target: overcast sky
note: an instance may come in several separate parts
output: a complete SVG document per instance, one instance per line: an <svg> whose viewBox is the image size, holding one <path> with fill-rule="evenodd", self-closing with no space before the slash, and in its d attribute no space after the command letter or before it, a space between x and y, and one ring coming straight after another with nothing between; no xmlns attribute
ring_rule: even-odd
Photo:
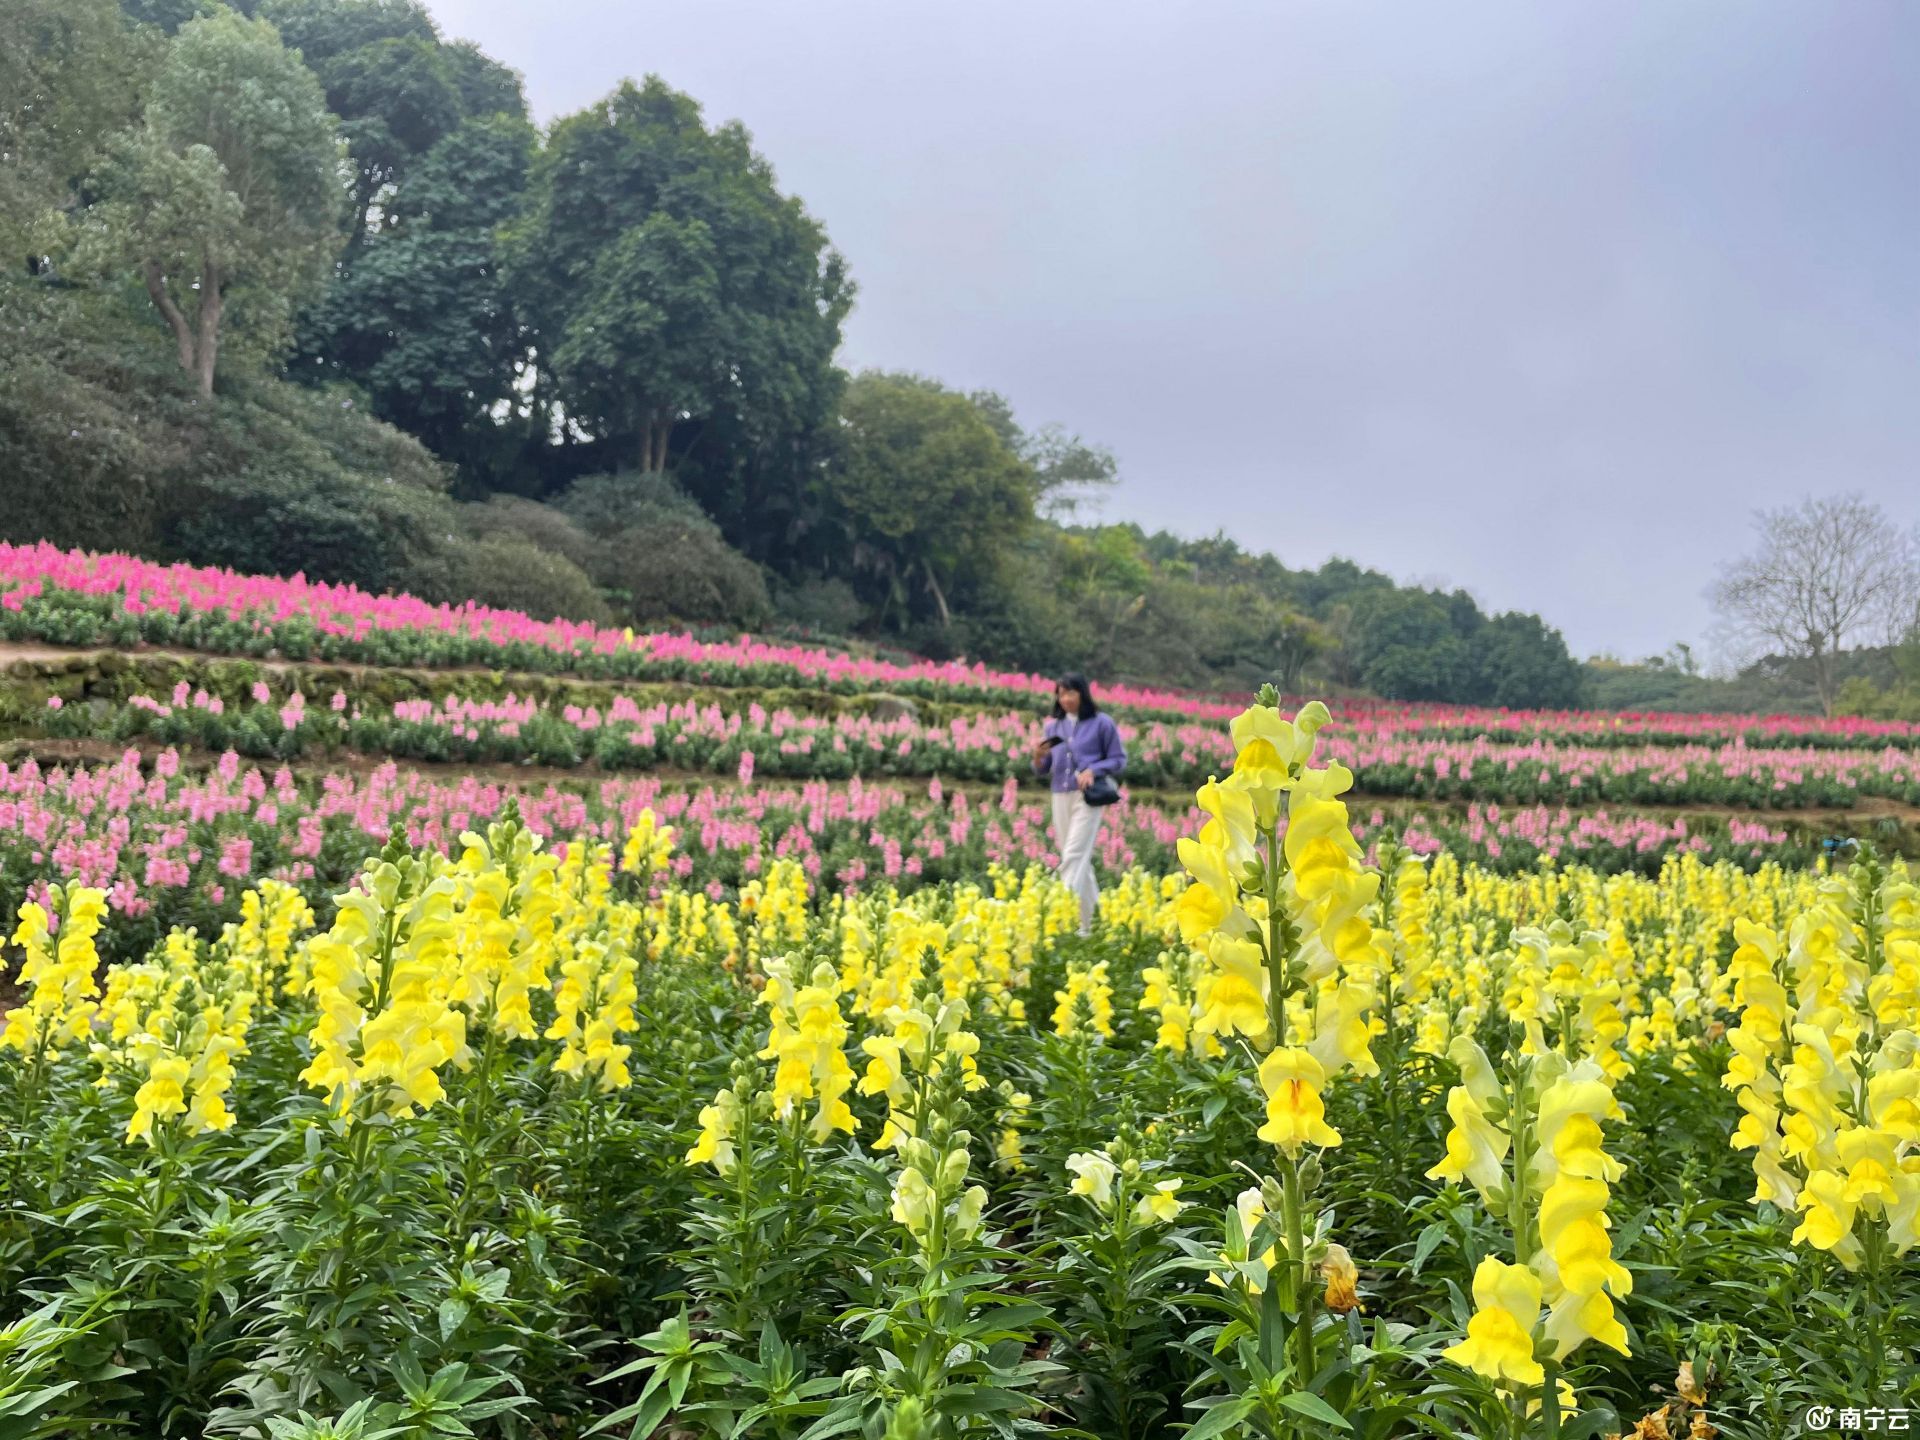
<svg viewBox="0 0 1920 1440"><path fill-rule="evenodd" d="M1124 480L1102 514L1195 535L1220 528L1297 566L1341 554L1400 577L1467 587L1490 609L1535 609L1563 630L1576 653L1647 654L1709 631L1704 584L1747 543L1749 512L1818 490L1860 489L1911 521L1920 517L1920 6L1911 0L1728 0L1189 4L861 0L428 0L444 29L521 70L542 123L597 100L623 77L655 72L703 102L710 120L738 119L847 257L861 289L843 359L1003 391L1030 428L1056 420L1117 452Z"/></svg>

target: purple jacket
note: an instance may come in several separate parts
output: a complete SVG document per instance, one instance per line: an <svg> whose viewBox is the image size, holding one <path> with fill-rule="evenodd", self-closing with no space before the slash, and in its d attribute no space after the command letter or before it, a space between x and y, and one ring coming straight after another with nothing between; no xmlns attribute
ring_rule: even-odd
<svg viewBox="0 0 1920 1440"><path fill-rule="evenodd" d="M1036 760L1033 767L1036 773L1049 773L1050 789L1055 792L1070 792L1077 789L1077 772L1090 769L1097 775L1119 776L1125 767L1126 756L1117 726L1108 714L1101 712L1090 719L1075 724L1071 735L1050 751L1047 760ZM1048 719L1044 732L1045 736L1065 735L1066 719Z"/></svg>

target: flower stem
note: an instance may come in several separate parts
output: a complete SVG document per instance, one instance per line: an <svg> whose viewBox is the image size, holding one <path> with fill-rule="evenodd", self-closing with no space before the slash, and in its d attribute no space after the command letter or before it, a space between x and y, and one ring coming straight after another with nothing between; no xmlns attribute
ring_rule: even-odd
<svg viewBox="0 0 1920 1440"><path fill-rule="evenodd" d="M1290 1257L1290 1275L1294 1285L1294 1328L1292 1336L1298 1385L1303 1389L1309 1388L1317 1371L1314 1298L1311 1269L1306 1254L1303 1196L1297 1160L1287 1156L1282 1167L1284 1213Z"/></svg>

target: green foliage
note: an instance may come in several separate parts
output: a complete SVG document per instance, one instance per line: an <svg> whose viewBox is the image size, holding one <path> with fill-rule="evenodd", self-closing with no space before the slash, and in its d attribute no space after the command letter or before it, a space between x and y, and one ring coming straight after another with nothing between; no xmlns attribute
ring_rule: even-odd
<svg viewBox="0 0 1920 1440"><path fill-rule="evenodd" d="M561 508L514 495L494 494L482 502L463 505L459 510L463 531L477 539L518 538L570 561L584 570L591 564L596 540Z"/></svg>
<svg viewBox="0 0 1920 1440"><path fill-rule="evenodd" d="M117 303L8 276L0 279L0 369L8 378L0 388L0 537L21 543L45 538L59 544L154 553L161 547L161 512L172 474L190 464L199 408L184 376L151 342L152 336ZM58 507L44 503L50 493L63 497Z"/></svg>
<svg viewBox="0 0 1920 1440"><path fill-rule="evenodd" d="M149 27L166 35L172 35L191 20L213 14L222 0L120 0L119 8L130 23L142 27ZM251 14L255 6L249 1L231 7L245 14Z"/></svg>
<svg viewBox="0 0 1920 1440"><path fill-rule="evenodd" d="M496 536L450 548L443 586L448 599L471 599L486 606L523 612L540 619L564 618L605 624L613 615L594 583L580 567L562 555L519 538Z"/></svg>
<svg viewBox="0 0 1920 1440"><path fill-rule="evenodd" d="M866 608L846 580L803 574L777 583L772 587L771 599L775 613L784 627L800 634L840 638L854 635L865 616Z"/></svg>
<svg viewBox="0 0 1920 1440"><path fill-rule="evenodd" d="M847 386L833 461L815 481L830 548L854 585L876 608L879 621L902 627L913 618L931 617L946 625L957 599L989 587L1000 554L1032 524L1035 493L1031 473L969 398L920 376L868 371Z"/></svg>
<svg viewBox="0 0 1920 1440"><path fill-rule="evenodd" d="M799 201L776 191L771 170L737 123L708 130L694 101L651 76L641 87L626 83L605 101L556 125L534 170L526 210L511 228L507 273L536 333L545 379L575 427L642 471L666 469L676 425L718 422L744 428L757 444L776 449L824 422L832 390L832 359L851 294L841 263Z"/></svg>
<svg viewBox="0 0 1920 1440"><path fill-rule="evenodd" d="M1064 518L1095 499L1098 492L1112 486L1118 479L1118 461L1110 449L1088 442L1055 423L1030 434L1016 421L1010 401L992 390L979 390L968 397L1009 450L1021 458L1033 472L1038 510L1054 518Z"/></svg>
<svg viewBox="0 0 1920 1440"><path fill-rule="evenodd" d="M238 341L257 354L272 354L287 337L295 304L321 284L337 241L336 157L332 123L318 85L269 24L224 11L182 25L150 83L143 122L114 138L97 180L105 198L89 212L87 253L95 263L139 277L175 339L181 366L211 395L221 346Z"/></svg>
<svg viewBox="0 0 1920 1440"><path fill-rule="evenodd" d="M750 626L765 619L770 605L761 571L726 543L714 521L665 475L630 472L581 478L558 499L555 507L589 538L579 560L623 616L639 624L676 620Z"/></svg>
<svg viewBox="0 0 1920 1440"><path fill-rule="evenodd" d="M348 378L365 389L376 414L417 436L438 454L485 467L501 430L492 413L511 398L513 382L523 357L520 333L498 272L495 232L517 204L535 142L531 127L519 119L502 116L465 122L426 154L388 206L388 227L366 240L303 323L301 351L290 368L297 378Z"/></svg>
<svg viewBox="0 0 1920 1440"><path fill-rule="evenodd" d="M1432 700L1458 695L1471 684L1471 655L1467 635L1461 633L1444 599L1431 593L1399 590L1364 596L1356 605L1362 637L1356 657L1361 683L1393 699Z"/></svg>
<svg viewBox="0 0 1920 1440"><path fill-rule="evenodd" d="M1834 713L1886 720L1920 720L1920 625L1915 625L1885 654L1887 673L1880 684L1865 674L1849 675L1840 685Z"/></svg>
<svg viewBox="0 0 1920 1440"><path fill-rule="evenodd" d="M183 509L168 530L171 544L183 558L265 572L291 573L304 569L308 574L380 590L405 586L430 576L421 562L440 548L437 528L447 511L428 493L384 485L379 480L343 472L308 473L278 467L215 473L182 486ZM420 587L432 593L440 583Z"/></svg>
<svg viewBox="0 0 1920 1440"><path fill-rule="evenodd" d="M854 289L843 262L738 124L709 125L695 101L653 76L557 123L544 143L530 124L518 76L471 45L445 41L421 0L124 0L125 24L109 0L18 0L0 24L0 245L51 258L39 287L0 271L1 350L11 382L0 396L0 533L405 587L432 598L510 600L544 614L887 636L924 654L1209 689L1327 685L1407 698L1549 706L1656 694L1643 673L1582 671L1535 616L1485 616L1469 597L1406 589L1345 559L1301 571L1219 535L1195 539L1088 522L1082 512L1120 473L1112 453L1059 425L1024 428L1007 397L898 373L846 378L833 361ZM1775 666L1729 703L1760 707L1795 676ZM448 464L460 500L501 502L450 510L421 447ZM201 398L169 376L155 308ZM303 404L271 379L292 334L284 373L315 391ZM51 512L36 497L53 485L76 502Z"/></svg>
<svg viewBox="0 0 1920 1440"><path fill-rule="evenodd" d="M502 112L524 119L524 105L515 78L471 49L443 46L426 8L412 0L268 0L261 9L323 85L327 109L339 118L353 166L351 249L389 225L389 218L374 213L404 187L411 166L428 153L466 117L485 118Z"/></svg>
<svg viewBox="0 0 1920 1440"><path fill-rule="evenodd" d="M1491 618L1477 639L1480 698L1486 703L1513 708L1571 708L1581 703L1583 690L1581 669L1569 654L1563 639L1534 615L1510 612Z"/></svg>
<svg viewBox="0 0 1920 1440"><path fill-rule="evenodd" d="M12 0L0 10L0 253L7 271L16 272L27 255L41 256L60 246L62 217L74 207L79 182L98 160L103 138L137 114L143 46L127 33L114 0Z"/></svg>
<svg viewBox="0 0 1920 1440"><path fill-rule="evenodd" d="M1834 714L1884 720L1920 721L1920 687L1909 685L1891 687L1883 690L1864 677L1856 675L1841 684L1836 701Z"/></svg>
<svg viewBox="0 0 1920 1440"><path fill-rule="evenodd" d="M156 345L150 329L115 298L0 279L0 362L12 382L0 389L0 537L148 553L221 565L449 595L440 560L458 529L443 469L410 438L364 415L348 396L296 387L240 372L216 403L208 403ZM49 492L67 502L49 507Z"/></svg>
<svg viewBox="0 0 1920 1440"><path fill-rule="evenodd" d="M519 211L535 143L518 77L468 44L443 44L422 6L385 0L274 0L265 10L320 78L355 168L347 248L332 286L303 316L291 373L304 380L348 380L366 389L374 413L415 435L437 453L488 476L508 465L525 436L496 420L527 357L527 344L500 275L495 232Z"/></svg>
<svg viewBox="0 0 1920 1440"><path fill-rule="evenodd" d="M1353 649L1357 676L1364 685L1389 698L1494 704L1517 708L1563 708L1580 704L1582 675L1560 636L1534 616L1510 613L1488 619L1466 593L1370 588L1351 601L1357 636Z"/></svg>

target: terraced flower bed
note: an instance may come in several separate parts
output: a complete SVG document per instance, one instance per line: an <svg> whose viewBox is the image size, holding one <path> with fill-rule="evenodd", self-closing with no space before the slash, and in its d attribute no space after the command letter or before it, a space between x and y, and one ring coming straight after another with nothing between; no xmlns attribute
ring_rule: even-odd
<svg viewBox="0 0 1920 1440"><path fill-rule="evenodd" d="M16 735L159 741L269 760L354 754L477 764L522 763L613 772L666 769L800 779L927 777L990 781L1025 775L1034 719L1019 712L970 711L933 724L906 706L883 711L874 699L830 714L734 703L743 696L644 704L624 694L603 691L591 702L505 693L377 700L362 686L319 693L257 679L235 699L231 675L223 693L181 680L165 695L136 691L117 703L98 696L72 704L56 688L36 711L14 703ZM1920 805L1920 756L1911 751L1755 748L1738 743L1598 748L1549 741L1449 740L1376 729L1350 735L1335 721L1324 740L1327 755L1352 770L1361 793L1419 799L1530 805L1714 805L1756 811L1853 808L1863 797ZM1216 727L1148 721L1127 726L1128 782L1143 788L1189 789L1231 767L1231 741Z"/></svg>

